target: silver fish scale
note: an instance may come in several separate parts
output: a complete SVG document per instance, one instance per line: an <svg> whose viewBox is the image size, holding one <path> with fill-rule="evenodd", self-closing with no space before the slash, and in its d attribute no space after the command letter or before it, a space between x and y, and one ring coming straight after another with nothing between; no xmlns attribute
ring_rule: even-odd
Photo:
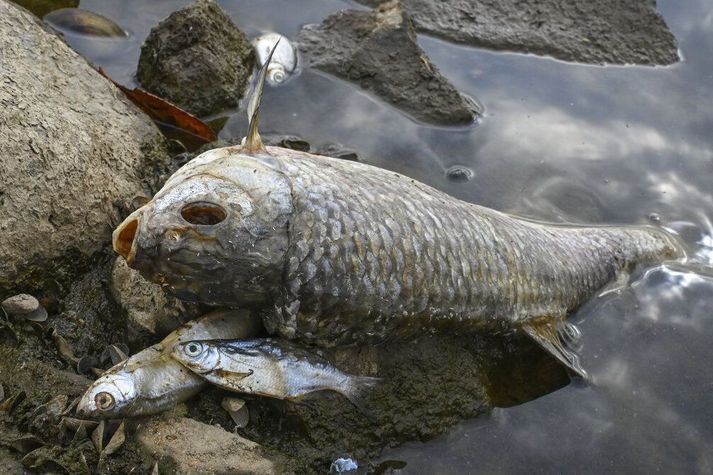
<svg viewBox="0 0 713 475"><path fill-rule="evenodd" d="M289 224L290 243L285 274L286 292L278 303L276 314L266 318L267 326L285 336L325 346L423 334L425 329L510 329L527 319L541 317L563 318L611 280L620 269L676 256L679 251L670 237L660 230L640 227L576 227L550 226L523 220L456 199L406 177L373 167L304 155L293 155L279 148L279 159L291 181L294 211Z"/></svg>

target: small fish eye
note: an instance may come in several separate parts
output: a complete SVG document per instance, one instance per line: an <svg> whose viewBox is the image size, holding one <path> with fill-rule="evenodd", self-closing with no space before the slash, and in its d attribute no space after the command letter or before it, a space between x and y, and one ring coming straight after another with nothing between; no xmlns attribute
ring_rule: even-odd
<svg viewBox="0 0 713 475"><path fill-rule="evenodd" d="M180 213L184 220L191 224L198 225L215 225L225 220L227 216L225 209L218 205L213 203L201 201L186 204L181 209Z"/></svg>
<svg viewBox="0 0 713 475"><path fill-rule="evenodd" d="M195 356L199 355L202 351L202 344L193 342L186 345L185 350L186 354L190 356Z"/></svg>
<svg viewBox="0 0 713 475"><path fill-rule="evenodd" d="M114 407L115 403L115 399L110 393L106 392L99 392L95 397L95 402L98 408L102 410L108 410Z"/></svg>

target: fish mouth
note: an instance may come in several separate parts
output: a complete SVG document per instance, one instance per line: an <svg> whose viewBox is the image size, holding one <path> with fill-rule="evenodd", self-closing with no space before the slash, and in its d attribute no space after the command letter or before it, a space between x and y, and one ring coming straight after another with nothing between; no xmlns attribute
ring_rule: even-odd
<svg viewBox="0 0 713 475"><path fill-rule="evenodd" d="M126 218L112 234L112 244L115 252L123 257L129 265L134 260L136 252L136 242L137 240L139 223L138 210Z"/></svg>

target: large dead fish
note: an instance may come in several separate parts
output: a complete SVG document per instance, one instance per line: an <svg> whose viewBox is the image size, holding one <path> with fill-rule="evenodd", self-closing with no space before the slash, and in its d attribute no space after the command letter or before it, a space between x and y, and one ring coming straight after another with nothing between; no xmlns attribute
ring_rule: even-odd
<svg viewBox="0 0 713 475"><path fill-rule="evenodd" d="M364 164L328 158L262 144L257 129L259 104L266 68L248 107L250 126L244 145L211 150L198 156L175 173L150 202L129 216L113 233L113 246L130 265L180 298L221 305L262 308L266 329L285 337L319 345L335 345L413 336L434 331L525 332L575 372L582 373L574 356L562 341L572 334L565 322L566 317L616 276L633 268L683 256L682 248L668 232L650 227L577 226L549 225L512 216L457 199L403 175Z"/></svg>
<svg viewBox="0 0 713 475"><path fill-rule="evenodd" d="M343 372L331 365L328 361L285 340L264 338L241 340L198 340L179 343L173 346L173 357L211 383L230 391L253 394L282 399L295 399L316 391L329 390L339 392L350 400L357 408L364 408L360 398L378 383L379 378L351 375Z"/></svg>
<svg viewBox="0 0 713 475"><path fill-rule="evenodd" d="M200 338L250 338L256 335L260 329L260 321L246 311L232 310L216 310L175 330L159 343L141 351L106 371L102 376L93 382L79 401L76 411L81 417L100 418L130 417L153 414L167 410L197 394L206 385L205 381L170 357L175 344Z"/></svg>

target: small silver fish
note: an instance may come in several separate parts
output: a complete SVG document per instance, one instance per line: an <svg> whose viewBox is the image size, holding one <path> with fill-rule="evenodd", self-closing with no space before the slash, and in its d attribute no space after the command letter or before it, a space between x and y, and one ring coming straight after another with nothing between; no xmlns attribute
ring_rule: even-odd
<svg viewBox="0 0 713 475"><path fill-rule="evenodd" d="M361 399L363 394L378 383L379 378L349 375L332 366L328 361L287 341L267 338L246 340L198 340L180 343L174 346L173 357L211 383L230 391L260 395L281 399L294 399L315 391L328 390L339 392L350 400L357 408L364 408Z"/></svg>
<svg viewBox="0 0 713 475"><path fill-rule="evenodd" d="M260 329L260 320L246 311L232 310L216 310L175 330L159 343L143 350L108 370L102 376L92 383L80 400L76 410L79 416L93 418L114 418L154 414L174 407L199 392L206 384L204 380L178 363L170 357L170 351L176 343L202 338L252 338Z"/></svg>
<svg viewBox="0 0 713 475"><path fill-rule="evenodd" d="M267 82L272 85L278 85L286 81L297 70L298 57L296 49L286 37L277 33L267 33L255 38L252 42L257 56L258 68L269 62L267 69ZM274 52L270 60L269 57L274 48Z"/></svg>

